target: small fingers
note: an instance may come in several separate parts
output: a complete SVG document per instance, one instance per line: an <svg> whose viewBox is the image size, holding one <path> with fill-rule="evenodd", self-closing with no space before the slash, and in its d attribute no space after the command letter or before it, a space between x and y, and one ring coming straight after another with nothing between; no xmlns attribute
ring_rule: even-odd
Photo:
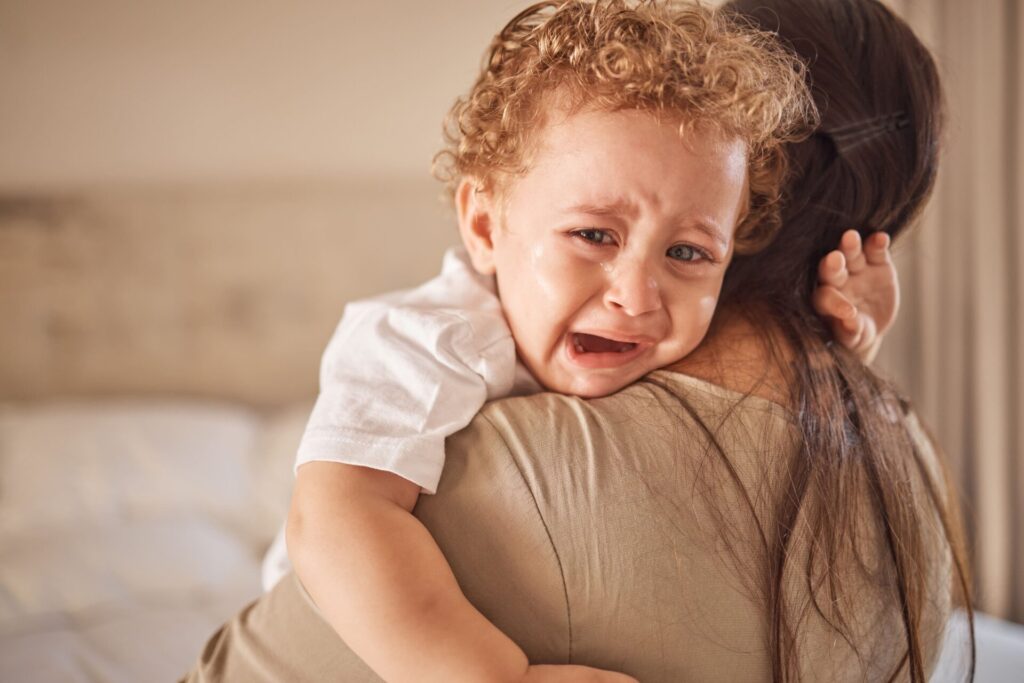
<svg viewBox="0 0 1024 683"><path fill-rule="evenodd" d="M862 248L862 243L860 235L858 231L852 229L845 231L840 241L840 248L846 260L846 264L847 268L851 274L856 274L865 267L867 263Z"/></svg>
<svg viewBox="0 0 1024 683"><path fill-rule="evenodd" d="M849 273L846 267L846 259L842 252L838 250L834 250L821 259L819 265L818 274L820 283L839 288L845 285L849 277Z"/></svg>
<svg viewBox="0 0 1024 683"><path fill-rule="evenodd" d="M859 335L863 327L863 318L858 313L858 311L854 306L852 315L846 318L842 318L838 319L838 322L846 332L852 335Z"/></svg>
<svg viewBox="0 0 1024 683"><path fill-rule="evenodd" d="M888 234L884 232L879 231L872 234L865 242L863 250L867 263L871 265L886 265L891 262L890 245L890 238Z"/></svg>
<svg viewBox="0 0 1024 683"><path fill-rule="evenodd" d="M832 327L833 335L840 344L851 351L857 352L864 340L865 326L862 316L855 316L851 319L837 320Z"/></svg>
<svg viewBox="0 0 1024 683"><path fill-rule="evenodd" d="M833 285L821 284L814 290L812 301L815 311L820 315L837 319L845 322L857 318L857 308Z"/></svg>

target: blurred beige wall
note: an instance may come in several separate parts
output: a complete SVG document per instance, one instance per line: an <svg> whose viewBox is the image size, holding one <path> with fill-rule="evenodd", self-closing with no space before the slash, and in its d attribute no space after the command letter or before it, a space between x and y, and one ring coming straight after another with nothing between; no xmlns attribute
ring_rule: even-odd
<svg viewBox="0 0 1024 683"><path fill-rule="evenodd" d="M424 175L441 142L441 122L454 97L469 88L491 35L525 3L514 0L377 1L311 0L278 3L271 0L92 0L0 0L0 190L9 192L112 184L279 178Z"/></svg>

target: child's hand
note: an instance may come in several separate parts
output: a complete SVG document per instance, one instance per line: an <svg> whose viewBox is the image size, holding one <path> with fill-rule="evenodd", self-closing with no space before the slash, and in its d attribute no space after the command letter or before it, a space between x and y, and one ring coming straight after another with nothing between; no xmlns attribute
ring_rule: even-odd
<svg viewBox="0 0 1024 683"><path fill-rule="evenodd" d="M816 312L828 321L833 335L838 342L858 355L864 363L871 363L880 346L883 334L888 331L895 319L899 303L899 285L895 267L890 257L888 235L883 232L873 233L862 247L860 235L856 230L848 230L843 235L838 249L827 254L819 263L819 281L813 295L813 305Z"/></svg>
<svg viewBox="0 0 1024 683"><path fill-rule="evenodd" d="M637 679L627 675L583 666L571 665L530 665L522 683L638 683Z"/></svg>

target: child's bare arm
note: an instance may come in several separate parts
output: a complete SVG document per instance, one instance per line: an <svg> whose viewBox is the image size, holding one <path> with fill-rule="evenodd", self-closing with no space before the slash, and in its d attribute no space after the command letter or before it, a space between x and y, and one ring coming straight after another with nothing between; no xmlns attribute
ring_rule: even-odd
<svg viewBox="0 0 1024 683"><path fill-rule="evenodd" d="M828 321L832 332L837 341L856 353L866 365L872 361L880 348L883 336L888 331L895 320L899 305L899 286L896 270L889 253L889 236L881 231L873 234L862 244L859 232L849 229L842 236L839 247L825 256L819 264L818 284L813 296L814 309Z"/></svg>
<svg viewBox="0 0 1024 683"><path fill-rule="evenodd" d="M633 678L583 667L565 666L530 667L524 652L465 599L445 558L425 527L411 514L420 487L392 473L331 462L311 462L299 467L287 529L287 543L296 573L327 620L349 647L386 681L585 681L625 683Z"/></svg>

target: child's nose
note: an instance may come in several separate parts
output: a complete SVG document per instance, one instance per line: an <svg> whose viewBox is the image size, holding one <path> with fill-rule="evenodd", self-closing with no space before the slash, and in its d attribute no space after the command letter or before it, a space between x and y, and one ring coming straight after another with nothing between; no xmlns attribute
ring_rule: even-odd
<svg viewBox="0 0 1024 683"><path fill-rule="evenodd" d="M610 283L604 298L606 306L618 309L631 316L636 316L662 309L662 299L659 285L649 265L640 260L618 262L613 268L609 269Z"/></svg>

